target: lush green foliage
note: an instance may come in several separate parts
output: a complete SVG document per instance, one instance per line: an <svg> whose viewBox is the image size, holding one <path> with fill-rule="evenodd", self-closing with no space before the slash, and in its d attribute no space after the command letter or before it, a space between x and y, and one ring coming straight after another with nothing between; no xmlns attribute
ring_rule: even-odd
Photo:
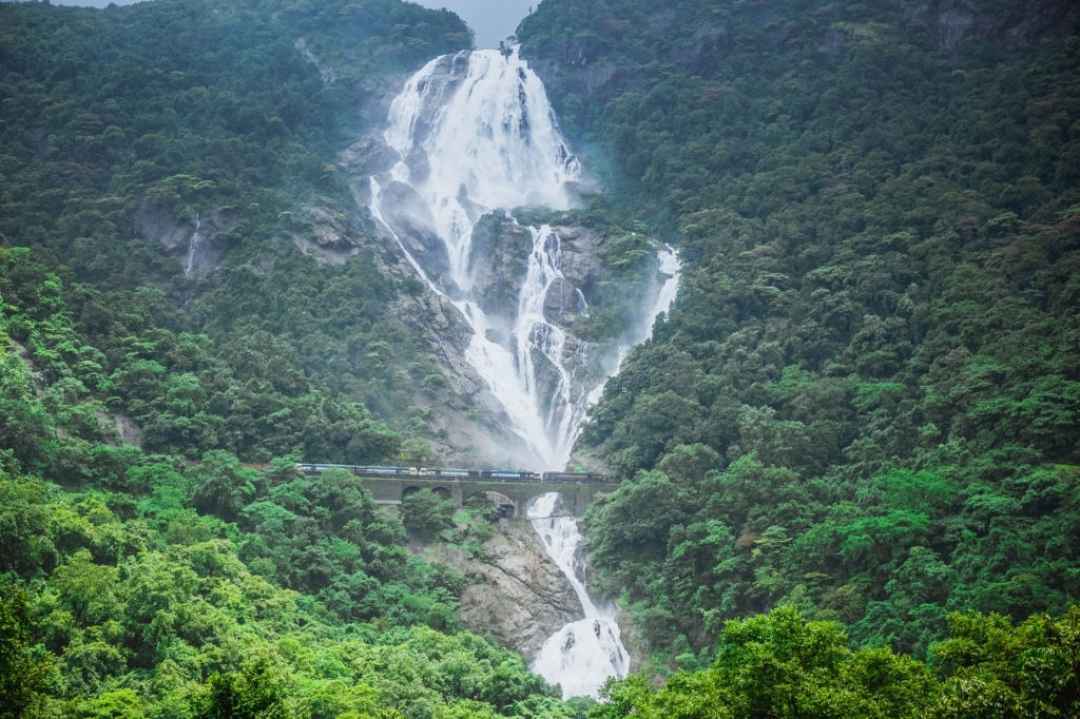
<svg viewBox="0 0 1080 719"><path fill-rule="evenodd" d="M67 296L57 276L40 277L27 252L3 250L21 260L3 275L5 298L37 293L33 312L5 302L0 321L0 547L0 711L11 717L324 717L433 718L574 716L517 657L457 628L456 601L462 578L408 554L402 520L377 508L369 492L348 472L302 477L289 457L261 467L243 464L223 449L205 452L197 463L116 443L102 427L106 394L122 394L140 379L110 371L106 359L74 330L65 309ZM17 328L30 348L25 359L7 333Z"/></svg>
<svg viewBox="0 0 1080 719"><path fill-rule="evenodd" d="M0 719L16 719L39 710L41 697L47 687L47 677L51 667L49 659L34 649L30 630L31 624L25 593L17 588L4 586L0 601Z"/></svg>
<svg viewBox="0 0 1080 719"><path fill-rule="evenodd" d="M34 367L50 385L45 404L64 425L91 440L105 439L116 432L102 421L103 411L118 412L136 423L147 450L181 452L194 456L215 448L224 448L243 457L260 461L293 452L335 461L369 462L395 456L402 440L372 417L361 404L341 400L308 378L287 345L260 331L219 345L205 335L175 330L176 312L160 293L150 289L104 293L77 283L65 294L64 272L52 272L28 250L0 248L0 292L11 338L23 344ZM34 466L34 454L45 447L50 429L42 416L4 427L4 447L14 448L27 466ZM83 461L72 457L60 480L76 482ZM30 435L14 436L17 426ZM8 357L8 364L15 368L16 357Z"/></svg>
<svg viewBox="0 0 1080 719"><path fill-rule="evenodd" d="M1069 5L1041 0L1030 18L1014 0L975 0L973 25L892 2L545 0L521 32L531 57L562 64L551 91L568 125L606 168L614 204L581 215L606 227L635 228L641 219L679 245L686 267L680 304L610 386L583 440L628 480L589 516L588 536L602 587L624 595L660 657L685 670L658 691L639 678L615 685L594 717L1061 717L1077 714L1077 612L1064 608L1080 594L1080 125L1080 49ZM291 457L368 463L425 450L373 417L395 417L408 432L404 388L433 374L410 329L387 320L389 308L417 284L389 279L366 250L341 267L320 266L294 249L316 207L361 238L372 228L329 211L353 200L333 164L391 76L469 42L457 18L396 1L159 0L105 11L0 3L0 618L0 714L89 717L570 717L582 712L558 701L519 659L457 629L455 606L463 578L408 555L405 536L460 538L473 552L489 527L481 519L457 530L447 503L425 492L408 498L402 519L382 513L352 475L299 476ZM217 271L182 278L179 253L132 235L140 212L179 226L215 214L228 218ZM648 255L644 237L627 229L610 248L606 298L630 295ZM629 318L597 315L585 335L617 331ZM726 623L782 603L798 607Z"/></svg>
<svg viewBox="0 0 1080 719"><path fill-rule="evenodd" d="M652 344L631 355L594 414L583 441L629 481L589 518L589 538L606 589L626 592L650 640L687 664L708 655L725 619L790 601L818 616L848 621L856 642L882 642L923 655L954 609L999 611L1020 619L1034 611L1060 611L1080 594L1080 299L1080 81L1076 7L1065 3L968 2L973 21L962 30L934 4L706 1L546 0L522 27L526 53L547 68L552 95L579 141L610 161L615 200L645 211L658 232L675 238L686 264L679 301Z"/></svg>
<svg viewBox="0 0 1080 719"><path fill-rule="evenodd" d="M593 719L639 718L644 719L747 719L768 717L778 719L972 719L976 718L1027 719L1075 716L1080 710L1080 610L1075 608L1058 621L1037 615L1015 629L1003 617L962 614L952 615L950 638L935 646L930 666L881 647L851 651L843 628L835 622L806 622L794 608L786 607L753 618L728 623L721 633L715 662L708 669L676 675L658 692L639 676L609 688L610 703L591 712Z"/></svg>
<svg viewBox="0 0 1080 719"><path fill-rule="evenodd" d="M411 531L421 538L430 539L436 536L442 531L454 527L454 506L451 501L428 489L423 489L405 496L401 505L402 521L407 530Z"/></svg>
<svg viewBox="0 0 1080 719"><path fill-rule="evenodd" d="M17 555L30 596L27 611L34 640L57 662L46 691L37 693L43 716L230 716L228 706L257 704L276 707L282 716L531 716L528 706L552 705L540 680L528 674L522 660L468 634L445 635L411 621L427 601L422 588L389 581L348 586L348 597L379 617L370 624L342 623L331 591L316 597L285 590L251 570L266 571L265 563L242 561L243 545L260 539L222 522L166 503L160 491L133 507L128 496L96 491L75 494L56 491L38 480L4 472L0 479L5 547L34 543L39 561L28 552ZM16 667L34 660L19 634L12 645L4 624L3 656L17 650ZM16 680L24 691L32 686L33 674L27 671ZM425 617L443 624L451 612ZM380 547L365 542L360 549L378 553ZM413 572L420 571L419 561L409 560ZM336 540L342 553L349 551L344 541Z"/></svg>
<svg viewBox="0 0 1080 719"><path fill-rule="evenodd" d="M382 272L370 246L344 266L324 267L299 252L293 240L314 234L308 208L316 208L365 244L373 228L361 216L335 162L338 152L358 137L392 79L438 54L469 46L468 30L456 16L393 0L315 2L168 0L101 11L53 7L40 3L0 3L0 245L32 246L46 266L68 265L77 279L102 291L79 301L79 316L98 348L109 351L96 332L143 334L147 324L213 339L211 354L241 356L244 382L202 387L208 396L232 391L230 402L245 402L262 421L228 429L198 419L176 439L194 448L226 447L258 462L267 458L238 433L262 434L284 408L278 401L257 408L273 384L287 384L286 393L296 393L304 374L405 427L412 386L433 372L433 363L404 325L388 319L390 306L405 287ZM213 242L218 270L185 277L186 247L169 247L158 238L193 227L196 216L222 218ZM201 361L184 372L202 377L219 372L203 356L207 339L182 337L180 349L160 340L151 350L122 350L133 361L163 362L155 353L196 354ZM176 429L164 408L144 407L165 421L164 435ZM334 78L326 83L304 49ZM348 423L358 419L347 412L328 421ZM114 321L126 325L125 333L112 332ZM147 220L156 230L140 231Z"/></svg>

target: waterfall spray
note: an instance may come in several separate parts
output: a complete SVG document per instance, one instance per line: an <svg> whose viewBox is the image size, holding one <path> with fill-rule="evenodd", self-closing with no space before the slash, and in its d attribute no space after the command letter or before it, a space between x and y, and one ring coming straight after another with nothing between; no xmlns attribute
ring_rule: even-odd
<svg viewBox="0 0 1080 719"><path fill-rule="evenodd" d="M512 430L532 452L534 470L561 470L567 464L587 413L632 346L648 338L657 315L668 310L678 289L678 258L668 249L659 254L661 274L640 328L633 330L607 363L607 376L580 377L589 348L547 317L545 307L551 288L565 280L562 268L562 237L549 225L528 227L532 246L509 337L501 339L475 296L470 268L474 229L483 215L529 205L567 211L572 204L571 184L581 179L582 169L561 133L543 85L514 49L506 54L492 49L437 57L409 79L391 107L384 139L402 158L387 175L370 180L370 210L375 220L387 229L418 276L431 291L456 307L473 331L465 357L504 408ZM598 607L588 595L578 561L581 536L573 517L551 517L560 497L548 493L530 506L530 518L549 555L564 573L580 599L586 617L566 626L549 639L533 662L533 670L563 687L564 696L597 695L606 678L625 676L630 664L611 608ZM445 248L446 276L425 269L402 239L419 221ZM393 183L402 195L419 198L421 218L396 219L386 191ZM589 312L588 301L579 287L573 299L580 312ZM555 382L542 382L543 371Z"/></svg>
<svg viewBox="0 0 1080 719"><path fill-rule="evenodd" d="M561 685L564 697L589 696L597 698L604 683L610 677L624 678L629 671L630 659L621 639L621 633L612 607L597 607L586 591L579 554L582 538L575 520L568 516L555 516L559 498L558 493L548 493L536 499L529 508L530 522L540 537L548 554L564 573L581 602L586 617L566 625L558 632L549 637L532 663L532 669L545 678Z"/></svg>

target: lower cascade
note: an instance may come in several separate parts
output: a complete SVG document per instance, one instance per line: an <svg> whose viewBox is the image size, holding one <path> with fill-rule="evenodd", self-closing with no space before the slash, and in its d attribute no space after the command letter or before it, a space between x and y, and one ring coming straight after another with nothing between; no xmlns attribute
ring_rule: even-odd
<svg viewBox="0 0 1080 719"><path fill-rule="evenodd" d="M584 618L566 625L547 640L532 664L532 670L550 682L561 686L564 698L579 696L599 697L600 690L609 678L624 678L629 671L630 659L621 639L621 633L612 607L598 607L588 595L583 578L583 567L579 553L582 537L573 516L558 516L559 494L550 492L535 499L529 507L529 519L549 555L568 579L583 607Z"/></svg>

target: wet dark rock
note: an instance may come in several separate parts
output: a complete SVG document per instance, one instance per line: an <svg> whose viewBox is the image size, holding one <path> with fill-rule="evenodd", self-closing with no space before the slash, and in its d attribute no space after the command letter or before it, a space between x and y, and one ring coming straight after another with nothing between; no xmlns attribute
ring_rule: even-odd
<svg viewBox="0 0 1080 719"><path fill-rule="evenodd" d="M400 156L395 150L388 146L380 136L367 136L353 143L340 154L338 160L338 167L354 176L366 176L377 175L388 171L400 160Z"/></svg>
<svg viewBox="0 0 1080 719"><path fill-rule="evenodd" d="M398 182L392 182L383 190L384 196L385 218L406 248L430 277L434 279L445 276L449 269L449 258L444 244L435 230L434 220L426 203L411 186Z"/></svg>
<svg viewBox="0 0 1080 719"><path fill-rule="evenodd" d="M299 250L324 264L340 265L359 253L370 241L369 233L358 214L342 212L331 205L307 206L288 215L287 232Z"/></svg>
<svg viewBox="0 0 1080 719"><path fill-rule="evenodd" d="M474 228L469 266L473 281L474 292L482 309L489 315L499 316L509 324L516 318L519 293L528 268L528 259L533 247L533 238L528 228L518 225L504 212L485 215Z"/></svg>
<svg viewBox="0 0 1080 719"><path fill-rule="evenodd" d="M152 245L158 246L163 253L178 259L180 272L196 277L205 276L219 267L232 241L230 233L240 223L240 214L233 208L221 207L204 212L196 218L178 217L176 211L145 199L140 204L133 217L134 231L136 235ZM198 231L196 250L191 260L191 272L186 272L196 231Z"/></svg>

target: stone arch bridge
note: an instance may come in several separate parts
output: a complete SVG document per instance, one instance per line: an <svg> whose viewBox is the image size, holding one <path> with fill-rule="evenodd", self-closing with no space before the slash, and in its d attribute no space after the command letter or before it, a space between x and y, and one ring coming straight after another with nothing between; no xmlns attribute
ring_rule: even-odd
<svg viewBox="0 0 1080 719"><path fill-rule="evenodd" d="M501 517L509 518L526 518L529 503L535 498L549 492L558 492L562 498L560 505L563 511L574 516L581 516L590 503L598 496L613 492L618 485L605 476L597 474L552 472L540 473L512 470L478 470L406 467L366 467L346 465L300 464L297 469L309 475L317 475L330 470L345 470L363 479L379 505L400 505L403 499L413 492L429 489L461 507L472 498L482 496L495 499Z"/></svg>

